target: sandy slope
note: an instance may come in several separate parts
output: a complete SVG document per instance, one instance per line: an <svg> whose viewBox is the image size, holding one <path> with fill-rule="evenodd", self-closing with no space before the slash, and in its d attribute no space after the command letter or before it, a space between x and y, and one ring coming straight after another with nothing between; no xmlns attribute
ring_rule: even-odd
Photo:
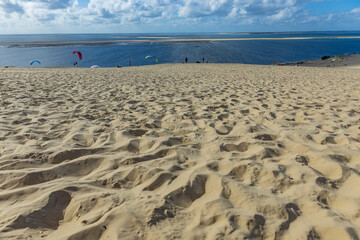
<svg viewBox="0 0 360 240"><path fill-rule="evenodd" d="M0 69L0 239L260 239L360 239L360 69L317 68L207 64L166 65L113 69L22 69L16 68Z"/></svg>

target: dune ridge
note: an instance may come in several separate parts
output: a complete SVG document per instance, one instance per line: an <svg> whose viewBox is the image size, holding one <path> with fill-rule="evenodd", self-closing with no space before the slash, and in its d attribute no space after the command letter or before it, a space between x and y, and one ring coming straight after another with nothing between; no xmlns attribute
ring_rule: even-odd
<svg viewBox="0 0 360 240"><path fill-rule="evenodd" d="M360 82L358 69L334 68L314 68L242 65L238 64L166 64L162 65L114 69L46 68L30 69L14 68L0 69L1 120L0 130L0 239L233 239L359 239L360 233Z"/></svg>

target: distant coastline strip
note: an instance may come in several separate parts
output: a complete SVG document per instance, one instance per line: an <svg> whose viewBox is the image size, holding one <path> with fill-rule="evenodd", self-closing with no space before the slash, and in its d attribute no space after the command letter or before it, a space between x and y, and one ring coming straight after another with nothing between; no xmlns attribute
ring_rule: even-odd
<svg viewBox="0 0 360 240"><path fill-rule="evenodd" d="M4 46L15 47L40 47L63 46L73 46L75 45L92 46L111 45L123 43L195 43L219 41L249 41L258 40L256 41L265 40L299 40L322 39L360 39L360 36L329 36L325 37L296 37L274 38L228 38L206 39L178 39L160 38L146 37L149 39L116 40L92 41L47 41L25 42L0 42L0 45Z"/></svg>

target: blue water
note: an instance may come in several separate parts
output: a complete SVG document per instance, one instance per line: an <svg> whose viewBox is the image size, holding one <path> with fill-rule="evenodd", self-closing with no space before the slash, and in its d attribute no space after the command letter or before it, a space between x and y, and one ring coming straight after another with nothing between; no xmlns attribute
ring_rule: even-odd
<svg viewBox="0 0 360 240"><path fill-rule="evenodd" d="M102 67L127 66L130 60L133 66L155 64L184 62L185 56L192 62L200 61L204 58L205 62L224 63L269 64L276 62L294 62L312 59L318 59L325 55L332 56L360 52L360 39L309 39L305 40L261 40L194 42L182 43L120 43L102 46L67 46L45 47L10 47L5 44L0 44L0 66L7 66L30 67L31 60L39 60L41 64L34 63L33 67L46 67L71 66L77 61L80 67L89 67L93 65L98 65ZM268 33L250 33L246 34L240 33L227 34L213 33L186 34L182 33L176 34L82 34L16 35L0 35L0 43L7 42L43 42L60 41L64 42L75 41L100 41L125 40L162 38L185 39L197 39L201 38L208 39L231 38L260 38L308 37L355 36L360 36L360 31L342 31L340 32L290 32ZM72 55L73 51L81 51L84 57L81 61L77 59L77 55ZM152 59L144 59L148 55L157 56L159 63Z"/></svg>

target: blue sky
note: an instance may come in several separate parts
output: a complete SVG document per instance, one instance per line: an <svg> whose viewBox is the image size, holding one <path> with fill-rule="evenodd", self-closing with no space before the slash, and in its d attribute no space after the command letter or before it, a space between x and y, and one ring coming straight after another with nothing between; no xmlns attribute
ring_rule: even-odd
<svg viewBox="0 0 360 240"><path fill-rule="evenodd" d="M331 1L313 1L308 3L304 8L308 10L315 15L320 15L329 13L342 12L348 12L358 7L360 7L360 0L333 0Z"/></svg>
<svg viewBox="0 0 360 240"><path fill-rule="evenodd" d="M274 31L360 30L360 0L0 0L0 34L23 33L95 33L166 32L241 32Z"/></svg>

